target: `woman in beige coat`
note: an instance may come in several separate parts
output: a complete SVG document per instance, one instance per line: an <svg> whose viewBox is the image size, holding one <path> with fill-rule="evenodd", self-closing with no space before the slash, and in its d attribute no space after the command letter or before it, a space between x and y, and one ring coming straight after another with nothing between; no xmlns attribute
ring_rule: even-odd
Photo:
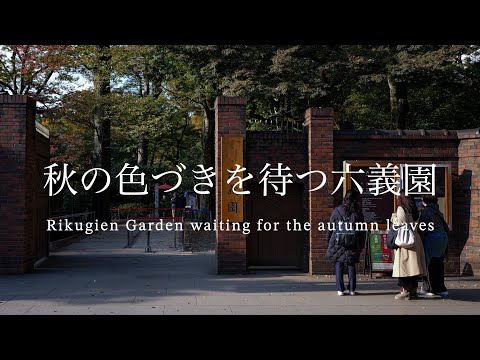
<svg viewBox="0 0 480 360"><path fill-rule="evenodd" d="M427 272L426 267L425 256L422 241L417 229L414 230L415 241L413 249L399 248L394 250L394 255L393 272L392 277L398 277L398 284L401 288L401 292L394 297L398 300L408 300L412 298L417 298L418 278L426 275ZM413 198L405 196L403 189L398 199L398 205L396 213L393 213L391 219L392 223L398 226L408 223L413 223L418 220L419 214Z"/></svg>

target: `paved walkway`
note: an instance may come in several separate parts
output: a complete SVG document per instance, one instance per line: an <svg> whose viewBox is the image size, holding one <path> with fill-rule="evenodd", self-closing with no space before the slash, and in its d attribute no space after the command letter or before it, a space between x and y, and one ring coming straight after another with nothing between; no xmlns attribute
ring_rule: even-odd
<svg viewBox="0 0 480 360"><path fill-rule="evenodd" d="M461 278L449 278L446 283L450 293L450 299L437 298L402 301L392 299L397 292L396 281L391 279L372 279L359 275L358 296L336 296L334 276L311 276L301 273L270 272L258 271L253 274L232 276L216 275L215 254L210 252L192 254L179 251L173 247L173 233L152 233L151 243L154 253L144 253L146 237L143 233L132 248L125 248L126 234L122 232L95 234L52 254L50 258L34 272L26 275L10 275L0 276L0 314L152 314L156 315L183 314L442 314L480 314L480 279L471 277Z"/></svg>

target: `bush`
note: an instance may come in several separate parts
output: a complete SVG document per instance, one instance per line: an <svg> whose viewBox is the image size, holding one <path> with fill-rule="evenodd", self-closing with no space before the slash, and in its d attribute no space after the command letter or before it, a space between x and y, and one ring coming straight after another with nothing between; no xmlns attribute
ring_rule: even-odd
<svg viewBox="0 0 480 360"><path fill-rule="evenodd" d="M152 212L148 210L136 210L139 209L143 209L148 207L143 203L138 203L132 202L134 203L130 203L120 204L115 208L119 210L114 210L112 213L112 217L118 219L124 219L134 217L146 217Z"/></svg>

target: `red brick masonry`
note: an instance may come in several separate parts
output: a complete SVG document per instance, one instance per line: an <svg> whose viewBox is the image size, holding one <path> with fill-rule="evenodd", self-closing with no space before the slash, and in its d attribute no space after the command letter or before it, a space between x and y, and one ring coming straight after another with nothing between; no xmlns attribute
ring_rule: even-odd
<svg viewBox="0 0 480 360"><path fill-rule="evenodd" d="M21 273L32 270L35 261L42 257L47 255L48 248L45 219L48 213L48 199L43 188L43 166L47 166L49 159L49 140L43 135L36 132L35 119L36 105L34 100L26 96L16 95L0 95L0 191L0 273Z"/></svg>
<svg viewBox="0 0 480 360"><path fill-rule="evenodd" d="M346 130L334 130L333 110L329 108L312 108L305 111L304 132L283 134L251 132L246 132L246 99L235 97L218 97L216 101L216 126L215 130L217 219L220 217L220 204L222 181L218 175L221 161L219 144L222 137L243 137L247 171L257 175L266 162L288 164L297 174L313 170L323 170L327 175L327 185L319 191L307 192L310 187L318 185L319 179L313 176L297 182L304 184L304 207L298 216L313 223L328 222L333 207L341 201L341 196L331 196L339 175L334 178L330 171L342 169L343 160L412 161L447 161L451 163L453 197L452 202L453 220L446 274L480 273L480 129L462 130L370 130L366 131ZM48 163L49 140L35 130L35 101L25 96L0 95L0 180L0 273L22 273L32 269L35 261L48 254L47 249L45 218L48 214L48 199L43 188L43 169ZM217 231L217 264L219 273L246 273L248 263L247 236L239 232L225 232ZM305 240L303 269L313 274L332 274L333 267L324 257L327 245L325 233L312 229Z"/></svg>
<svg viewBox="0 0 480 360"><path fill-rule="evenodd" d="M312 223L327 222L335 204L341 202L341 191L337 192L336 196L330 195L340 175L332 176L331 170L342 170L343 160L412 161L447 161L451 163L453 200L452 198L453 229L450 235L449 253L446 271L450 275L458 275L464 272L479 274L480 267L480 129L459 130L334 130L333 110L329 108L311 108L306 111L304 125L307 134L281 134L253 132L245 132L247 102L244 98L226 97L218 97L216 104L216 141L225 136L246 136L245 155L247 170L255 174L259 172L267 161L273 164L280 162L287 164L295 171L323 170L327 175L327 185L319 191L305 193L304 217ZM218 232L217 237L218 273L245 273L247 269L246 235ZM325 258L327 244L324 231L311 230L305 245L305 270L313 274L331 274L334 268ZM319 184L319 179L312 177L306 182L306 190ZM217 177L217 217L220 206L218 202L221 183ZM217 145L217 168L221 162L218 156L219 149Z"/></svg>

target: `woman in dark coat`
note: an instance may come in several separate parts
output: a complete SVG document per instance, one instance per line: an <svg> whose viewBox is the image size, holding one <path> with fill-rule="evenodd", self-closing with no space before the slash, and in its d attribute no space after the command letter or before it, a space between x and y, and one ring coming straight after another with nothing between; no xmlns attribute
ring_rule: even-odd
<svg viewBox="0 0 480 360"><path fill-rule="evenodd" d="M429 223L433 223L434 229L430 231L419 232L423 239L423 244L425 252L426 265L428 270L427 276L423 282L423 290L427 296L440 295L444 297L448 296L448 292L444 280L444 258L447 252L448 246L448 233L449 229L443 215L439 209L437 196L425 195L423 201L424 208L420 216L419 222Z"/></svg>
<svg viewBox="0 0 480 360"><path fill-rule="evenodd" d="M360 199L360 194L355 188L347 191L342 204L334 209L330 218L330 223L335 225L337 231L328 231L327 237L328 243L327 258L335 263L336 285L337 295L344 296L345 288L343 277L344 265L347 266L349 281L348 288L350 295L355 295L356 285L356 265L360 260L360 254L365 244L365 233L360 231L355 231L355 242L353 246L347 248L337 243L336 238L336 232L340 229L339 222L343 223L346 218L349 223L353 224L353 230L355 230L355 223L364 221L364 217L361 210Z"/></svg>

